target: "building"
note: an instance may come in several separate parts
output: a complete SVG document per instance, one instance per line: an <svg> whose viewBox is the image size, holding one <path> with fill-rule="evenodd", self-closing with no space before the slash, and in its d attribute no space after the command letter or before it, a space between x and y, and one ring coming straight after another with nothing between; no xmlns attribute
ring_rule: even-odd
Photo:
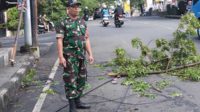
<svg viewBox="0 0 200 112"><path fill-rule="evenodd" d="M150 9L148 8L153 8L153 10L157 10L162 12L167 10L166 9L167 4L169 4L177 6L179 1L184 1L182 0L146 0L145 3L145 11L148 11Z"/></svg>

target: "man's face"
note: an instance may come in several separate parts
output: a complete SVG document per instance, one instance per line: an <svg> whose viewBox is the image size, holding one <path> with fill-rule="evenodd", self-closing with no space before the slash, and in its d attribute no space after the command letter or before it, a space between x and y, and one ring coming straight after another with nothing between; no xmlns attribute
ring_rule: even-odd
<svg viewBox="0 0 200 112"><path fill-rule="evenodd" d="M68 14L74 17L78 16L80 11L80 6L79 5L76 5L68 7Z"/></svg>

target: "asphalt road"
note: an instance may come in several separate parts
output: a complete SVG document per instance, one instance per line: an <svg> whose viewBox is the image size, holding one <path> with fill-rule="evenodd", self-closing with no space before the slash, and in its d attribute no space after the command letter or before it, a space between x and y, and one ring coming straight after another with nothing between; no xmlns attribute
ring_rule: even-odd
<svg viewBox="0 0 200 112"><path fill-rule="evenodd" d="M194 93L199 93L200 91L197 89L200 85L199 83L187 82L179 80L175 77L171 77L163 75L151 75L153 76L143 78L148 82L153 82L159 80L168 80L173 82L171 86L158 95L157 99L152 99L140 97L129 88L121 85L120 82L124 79L119 79L117 84L114 85L110 83L106 84L102 87L97 89L86 95L83 99L86 102L90 103L92 107L90 110L80 110L77 112L200 112L200 100L199 102L200 95ZM157 17L136 17L134 18L125 19L125 25L121 28L115 28L113 22L107 27L102 27L100 20L90 21L89 20L88 25L92 47L95 59L95 64L103 63L111 60L115 57L114 52L115 49L121 47L127 50L128 53L131 57L136 58L139 56L139 51L131 47L131 39L135 38L139 38L146 44L153 48L155 39L160 38L172 39L173 37L172 33L176 30L179 20L177 19L169 19ZM68 112L67 100L66 100L63 88L62 75L62 68L53 63L55 63L57 55L55 40L55 36L54 32L49 34L45 35L40 39L43 44L53 42L53 45L48 52L43 55L37 67L36 66L37 75L34 79L42 83L39 85L32 85L24 89L21 89L17 95L19 101L11 103L9 112L32 112L34 107L37 108L38 112ZM112 79L104 74L110 71L109 69L103 70L92 65L88 65L88 78L89 88L85 90L88 91L96 87L106 81ZM34 106L38 101L44 98L39 96L44 86L46 80L48 80L49 74L55 74L55 78L51 84L51 88L56 94L47 94L44 100L40 106ZM181 97L173 98L169 96L169 93L176 91L180 92L183 94ZM199 43L199 40L195 39L193 40L197 43ZM58 70L56 71L51 69L54 67ZM127 93L125 97L123 96Z"/></svg>

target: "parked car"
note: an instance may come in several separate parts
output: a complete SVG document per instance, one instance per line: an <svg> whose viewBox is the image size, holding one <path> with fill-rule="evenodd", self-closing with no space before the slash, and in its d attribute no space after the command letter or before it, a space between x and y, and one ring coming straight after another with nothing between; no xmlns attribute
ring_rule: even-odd
<svg viewBox="0 0 200 112"><path fill-rule="evenodd" d="M192 9L192 10L197 18L200 19L200 0L193 0Z"/></svg>
<svg viewBox="0 0 200 112"><path fill-rule="evenodd" d="M93 18L94 20L98 18L101 18L102 17L101 10L100 8L96 8L94 11L94 15Z"/></svg>

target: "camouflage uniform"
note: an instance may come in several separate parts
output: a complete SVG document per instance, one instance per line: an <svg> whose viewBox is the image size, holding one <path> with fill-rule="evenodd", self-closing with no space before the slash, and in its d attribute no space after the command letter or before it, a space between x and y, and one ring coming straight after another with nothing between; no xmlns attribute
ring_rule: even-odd
<svg viewBox="0 0 200 112"><path fill-rule="evenodd" d="M66 97L68 99L73 99L81 96L85 85L86 77L86 61L85 57L86 43L86 38L85 36L87 27L84 20L82 19L73 20L69 17L68 16L57 25L56 26L57 37L64 37L63 40L63 53L64 57L66 60L67 67L65 68L64 69L63 79L65 83L65 87Z"/></svg>

